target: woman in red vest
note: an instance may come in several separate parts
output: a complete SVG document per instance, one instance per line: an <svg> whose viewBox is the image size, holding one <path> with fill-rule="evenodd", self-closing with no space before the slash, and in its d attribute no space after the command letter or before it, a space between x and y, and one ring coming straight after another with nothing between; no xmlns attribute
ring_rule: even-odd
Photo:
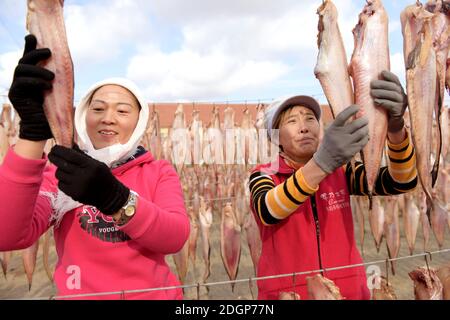
<svg viewBox="0 0 450 320"><path fill-rule="evenodd" d="M330 271L325 269L361 263L362 259L355 243L350 195L367 195L368 191L363 164L357 161L353 172L350 161L368 142L368 120L361 108L353 104L341 112L327 129L319 146L319 136L321 109L316 100L307 96L295 96L272 103L265 112L265 124L273 143L278 143L280 148L278 159L274 162L258 166L253 169L249 184L251 195L251 208L259 227L262 241L262 251L257 270L258 277L324 269L323 275L335 283L345 299L370 299L364 266ZM403 117L407 104L407 98L397 76L387 71L383 71L383 80L372 81L372 95L378 105L385 108L389 115L388 129L389 165L380 169L373 195L393 195L413 190L417 184L414 149L404 125ZM309 299L304 275L262 280L258 281L259 299L279 299L280 295L299 295L301 299ZM346 122L358 113L356 120Z"/></svg>

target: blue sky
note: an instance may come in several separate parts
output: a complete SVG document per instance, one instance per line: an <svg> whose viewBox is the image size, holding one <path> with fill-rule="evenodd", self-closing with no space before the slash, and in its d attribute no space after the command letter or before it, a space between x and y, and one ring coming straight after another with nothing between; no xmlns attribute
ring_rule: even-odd
<svg viewBox="0 0 450 320"><path fill-rule="evenodd" d="M318 17L315 12L323 0L189 0L66 0L64 9L68 39L75 68L75 101L79 100L86 89L95 82L111 76L128 77L137 83L149 101L265 101L285 95L299 93L313 95L321 102L326 102L319 83L313 73L318 50L316 42ZM25 31L26 0L0 0L0 95L0 103L5 101L13 70L22 52ZM404 72L401 29L399 17L402 9L416 0L383 1L390 17L390 35L391 68L404 82ZM339 19L348 57L353 52L353 37L351 31L357 22L357 17L366 0L334 0L339 12Z"/></svg>

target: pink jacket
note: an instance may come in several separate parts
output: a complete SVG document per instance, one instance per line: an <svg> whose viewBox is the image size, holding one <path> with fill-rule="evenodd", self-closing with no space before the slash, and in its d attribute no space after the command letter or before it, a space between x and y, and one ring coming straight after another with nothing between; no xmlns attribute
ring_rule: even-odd
<svg viewBox="0 0 450 320"><path fill-rule="evenodd" d="M111 218L102 214L94 207L85 205L66 213L59 227L54 229L54 234L58 258L54 278L60 296L85 293L114 292L127 290L166 287L179 285L177 278L171 271L165 261L165 255L175 253L181 249L189 236L190 224L184 205L183 196L178 176L172 166L165 160L155 161L148 151L147 153L119 167L112 170L114 176L127 186L139 194L138 208L134 218L121 228L116 228ZM57 182L54 174L56 169L53 165L46 165L48 159L28 160L19 156L10 148L0 169L0 244L0 251L6 251L26 248L33 244L50 226L49 222L52 211L50 200L41 192L56 192ZM182 299L182 292L179 288L122 295L95 296L94 299Z"/></svg>

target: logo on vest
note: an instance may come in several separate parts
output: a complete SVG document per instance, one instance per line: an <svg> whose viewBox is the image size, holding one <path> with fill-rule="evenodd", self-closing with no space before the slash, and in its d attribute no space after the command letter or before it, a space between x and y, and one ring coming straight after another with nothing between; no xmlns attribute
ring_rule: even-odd
<svg viewBox="0 0 450 320"><path fill-rule="evenodd" d="M325 207L327 211L335 211L341 209L350 207L350 203L346 200L347 192L343 189L340 190L336 192L324 192L319 195L320 199L325 202Z"/></svg>
<svg viewBox="0 0 450 320"><path fill-rule="evenodd" d="M105 215L101 213L98 209L92 206L84 205L82 209L77 215L81 228L91 235L96 237L101 240L107 242L123 242L131 239L123 232L117 229L115 225L111 216Z"/></svg>

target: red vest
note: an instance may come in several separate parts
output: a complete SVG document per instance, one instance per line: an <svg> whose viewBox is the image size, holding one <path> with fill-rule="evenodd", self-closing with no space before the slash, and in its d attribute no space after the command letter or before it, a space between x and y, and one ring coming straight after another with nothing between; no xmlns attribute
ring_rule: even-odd
<svg viewBox="0 0 450 320"><path fill-rule="evenodd" d="M320 182L318 191L314 195L320 232L316 233L316 226L312 206L313 197L308 198L295 212L278 224L269 226L264 226L251 208L259 227L262 243L262 251L258 266L258 277L308 271L342 266L362 263L362 259L355 243L352 214L344 169L339 168ZM364 267L354 267L333 271L326 271L323 275L333 281L340 289L341 295L346 299L370 299ZM278 278L258 281L258 299L278 299L280 292L294 291L300 295L301 299L308 300L308 296L305 277L314 275L311 274ZM293 174L294 170L288 166L280 156L277 173L270 169L270 164L263 165L256 167L253 171L263 171L271 176L276 185L281 184Z"/></svg>

